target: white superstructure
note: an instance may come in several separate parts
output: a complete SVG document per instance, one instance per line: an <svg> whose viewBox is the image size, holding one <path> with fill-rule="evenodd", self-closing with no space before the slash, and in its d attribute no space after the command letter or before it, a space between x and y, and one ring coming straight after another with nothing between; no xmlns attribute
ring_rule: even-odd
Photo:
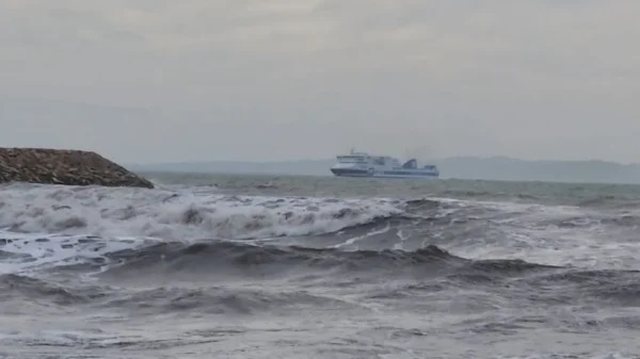
<svg viewBox="0 0 640 359"><path fill-rule="evenodd" d="M337 163L331 167L331 172L337 176L360 177L400 178L439 178L439 171L435 165L427 165L419 168L415 159L412 159L402 164L397 159L387 156L373 156L363 152L356 152L352 151L350 154L337 156Z"/></svg>

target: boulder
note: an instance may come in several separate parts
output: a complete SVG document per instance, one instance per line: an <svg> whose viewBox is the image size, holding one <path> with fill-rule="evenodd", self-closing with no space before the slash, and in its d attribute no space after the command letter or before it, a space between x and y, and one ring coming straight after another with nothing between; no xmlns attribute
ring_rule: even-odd
<svg viewBox="0 0 640 359"><path fill-rule="evenodd" d="M153 188L153 184L147 180L133 173L93 152L69 150L39 149L32 148L0 148L0 183L7 182L23 182L49 184L74 185L93 185L123 187L138 187Z"/></svg>

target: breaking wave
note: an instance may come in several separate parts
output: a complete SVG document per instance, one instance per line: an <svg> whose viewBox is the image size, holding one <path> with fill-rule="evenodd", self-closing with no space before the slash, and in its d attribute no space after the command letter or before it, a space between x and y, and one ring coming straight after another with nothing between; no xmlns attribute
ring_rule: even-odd
<svg viewBox="0 0 640 359"><path fill-rule="evenodd" d="M170 241L136 249L125 249L105 254L109 264L106 269L96 272L102 286L88 282L83 285L46 281L19 274L0 274L0 300L60 306L93 305L104 307L127 308L138 315L150 315L164 311L199 310L211 313L250 314L256 312L306 307L356 308L353 303L307 292L305 288L323 284L336 288L372 284L367 296L378 300L399 300L455 288L491 290L496 297L522 296L526 301L573 304L580 304L586 300L607 305L640 307L640 283L638 271L616 270L591 270L543 265L519 260L472 260L453 255L436 246L428 246L412 252L397 250L369 251L345 251L333 248L316 249L287 246L255 245L237 242L206 242L190 244ZM283 292L277 290L227 289L224 284L257 279L284 279L290 283L297 283L298 290ZM126 291L117 288L129 285L137 287L139 283L161 285L153 289ZM380 287L380 278L398 281ZM161 286L170 283L190 283L186 286ZM57 267L54 271L79 269L72 267ZM94 263L96 270L105 263Z"/></svg>
<svg viewBox="0 0 640 359"><path fill-rule="evenodd" d="M56 234L73 235L92 235L104 237L151 237L169 240L178 240L198 238L223 238L244 239L329 233L348 227L367 223L377 218L384 218L402 213L397 201L380 199L364 200L345 200L325 198L291 197L229 196L206 192L132 189L123 189L82 187L74 188L17 184L4 187L0 194L0 228L6 233Z"/></svg>
<svg viewBox="0 0 640 359"><path fill-rule="evenodd" d="M193 281L202 278L208 281L218 278L267 278L278 277L297 278L302 277L321 281L360 280L372 279L378 280L380 275L393 277L432 278L440 276L485 276L494 277L509 276L541 270L558 268L515 260L469 260L451 254L436 246L430 245L415 251L389 250L374 251L370 250L345 251L334 248L320 248L316 249L291 246L260 246L244 243L217 242L215 243L205 242L188 245L181 243L165 243L138 250L127 250L109 254L113 263L118 263L100 275L104 278L126 279L127 274L136 273L145 278L154 277L166 279L173 276L186 277Z"/></svg>

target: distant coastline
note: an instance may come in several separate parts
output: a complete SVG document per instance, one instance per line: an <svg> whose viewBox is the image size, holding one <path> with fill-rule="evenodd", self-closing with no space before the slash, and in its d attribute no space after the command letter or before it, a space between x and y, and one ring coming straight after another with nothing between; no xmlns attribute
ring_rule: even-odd
<svg viewBox="0 0 640 359"><path fill-rule="evenodd" d="M483 158L479 157L455 157L428 161L439 167L443 179L453 178L458 179L487 180L564 182L587 183L640 184L640 164L633 164L627 165L614 162L593 160L589 161L570 161L548 160L535 161L498 157ZM331 176L329 168L334 162L333 158L324 160L306 160L267 162L232 161L186 162L150 164L131 164L127 166L133 170L140 172L222 173L231 174L288 175Z"/></svg>

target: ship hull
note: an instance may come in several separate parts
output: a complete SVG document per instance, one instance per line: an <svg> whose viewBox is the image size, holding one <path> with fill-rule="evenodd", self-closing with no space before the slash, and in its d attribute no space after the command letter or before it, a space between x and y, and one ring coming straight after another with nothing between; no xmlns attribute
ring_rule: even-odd
<svg viewBox="0 0 640 359"><path fill-rule="evenodd" d="M363 177L376 178L417 179L438 179L439 177L437 174L421 172L411 172L389 171L371 171L356 169L331 169L331 171L335 176L342 177L357 177L361 178Z"/></svg>
<svg viewBox="0 0 640 359"><path fill-rule="evenodd" d="M371 177L382 178L387 178L410 179L438 179L439 177L438 175L432 174L413 173L397 174L376 173Z"/></svg>
<svg viewBox="0 0 640 359"><path fill-rule="evenodd" d="M335 176L344 177L372 177L372 174L366 170L354 169L336 168L332 168L331 171Z"/></svg>

